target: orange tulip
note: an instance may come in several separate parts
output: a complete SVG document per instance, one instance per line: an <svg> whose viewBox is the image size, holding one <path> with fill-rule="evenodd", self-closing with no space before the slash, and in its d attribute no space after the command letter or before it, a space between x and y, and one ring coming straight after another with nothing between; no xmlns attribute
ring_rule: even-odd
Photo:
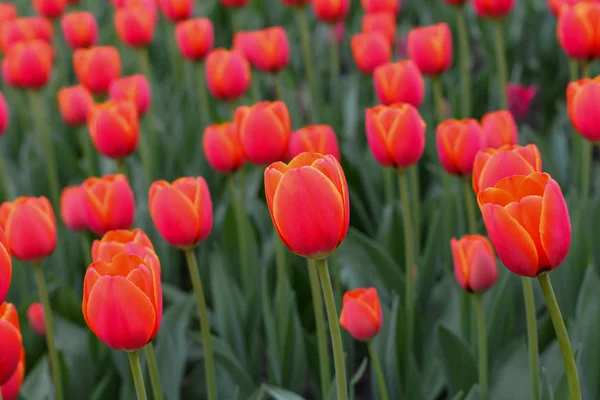
<svg viewBox="0 0 600 400"><path fill-rule="evenodd" d="M376 13L370 13L363 16L362 21L362 28L363 32L381 32L391 45L395 42L396 34L396 19L395 14L388 12L378 12Z"/></svg>
<svg viewBox="0 0 600 400"><path fill-rule="evenodd" d="M334 156L315 153L301 153L288 164L277 162L269 166L264 173L265 190L268 206L275 227L281 239L291 251L301 256L318 260L326 259L345 239L349 225L349 199L347 182L341 166Z"/></svg>
<svg viewBox="0 0 600 400"><path fill-rule="evenodd" d="M20 357L22 345L22 337L16 308L12 304L4 302L0 304L0 386L6 384L13 375L18 365Z"/></svg>
<svg viewBox="0 0 600 400"><path fill-rule="evenodd" d="M361 288L352 290L345 293L343 297L343 303L340 318L340 325L349 332L354 339L361 341L370 341L380 330L383 323L383 316L378 294L376 289L371 287L367 289Z"/></svg>
<svg viewBox="0 0 600 400"><path fill-rule="evenodd" d="M115 47L109 46L95 46L88 49L76 49L73 58L73 63L76 74L80 82L85 86L93 93L103 93L107 92L112 82L120 76L121 72L121 64L119 52Z"/></svg>
<svg viewBox="0 0 600 400"><path fill-rule="evenodd" d="M112 82L109 89L109 94L111 99L117 102L124 101L130 101L134 103L136 107L137 114L141 116L147 112L151 104L151 91L149 83L146 77L141 74L137 74L131 76L119 78Z"/></svg>
<svg viewBox="0 0 600 400"><path fill-rule="evenodd" d="M578 81L572 82L567 86L567 110L571 122L579 134L589 141L595 142L600 141L600 120L595 118L597 107L600 107L600 78L592 79L585 78Z"/></svg>
<svg viewBox="0 0 600 400"><path fill-rule="evenodd" d="M230 101L235 100L244 94L250 85L251 77L251 73L250 66L247 60L240 52L235 50L231 51L222 48L218 48L209 53L206 60L206 77L209 89L212 95L218 99Z"/></svg>
<svg viewBox="0 0 600 400"><path fill-rule="evenodd" d="M436 133L436 141L438 154L442 167L449 173L455 175L470 175L473 169L474 160L476 155L483 147L483 135L481 127L477 121L473 119L458 120L450 119L438 125Z"/></svg>
<svg viewBox="0 0 600 400"><path fill-rule="evenodd" d="M293 158L304 152L317 153L326 155L329 154L333 156L339 161L340 159L340 153L337 138L331 126L322 124L323 125L310 125L296 131L290 138L288 148L288 159Z"/></svg>
<svg viewBox="0 0 600 400"><path fill-rule="evenodd" d="M110 230L119 229L129 229L133 223L135 211L135 204L132 190L126 177L121 174L116 175L106 175L100 178L96 177L91 177L85 180L81 185L83 192L83 204L89 229L100 236Z"/></svg>
<svg viewBox="0 0 600 400"><path fill-rule="evenodd" d="M368 33L360 33L353 35L351 42L351 48L354 59L360 71L365 74L372 74L376 68L390 61L392 57L392 49L390 44L381 32L370 32Z"/></svg>
<svg viewBox="0 0 600 400"><path fill-rule="evenodd" d="M288 65L290 58L290 49L287 35L285 30L278 26L269 28L248 32L238 38L244 38L238 41L236 48L241 51L252 65L263 72L275 73L283 69Z"/></svg>
<svg viewBox="0 0 600 400"><path fill-rule="evenodd" d="M35 302L30 305L27 310L27 316L30 326L35 333L39 335L46 335L46 325L43 307L41 303Z"/></svg>
<svg viewBox="0 0 600 400"><path fill-rule="evenodd" d="M116 101L110 100L104 103L95 105L90 109L88 117L88 127L93 144L100 153L108 157L118 159L124 158L134 152L137 148L139 137L139 122L135 103L131 101Z"/></svg>
<svg viewBox="0 0 600 400"><path fill-rule="evenodd" d="M156 14L150 9L140 6L134 7L123 7L116 10L114 20L116 31L119 38L124 44L133 47L143 47L149 45L153 40L156 23Z"/></svg>
<svg viewBox="0 0 600 400"><path fill-rule="evenodd" d="M34 7L39 14L47 18L51 18L51 19L59 17L64 11L67 5L67 0L32 0Z"/></svg>
<svg viewBox="0 0 600 400"><path fill-rule="evenodd" d="M4 385L0 385L0 389L2 396L3 400L17 400L25 374L25 361L26 363L24 347L21 345L19 361L17 365L16 369L12 376Z"/></svg>
<svg viewBox="0 0 600 400"><path fill-rule="evenodd" d="M6 300L10 286L11 281L12 277L12 260L10 256L10 248L7 240L3 230L0 228L0 305Z"/></svg>
<svg viewBox="0 0 600 400"><path fill-rule="evenodd" d="M402 61L386 63L376 68L373 77L375 91L380 102L385 105L390 105L396 103L407 103L417 107L421 105L424 99L425 86L422 74L412 60L402 60Z"/></svg>
<svg viewBox="0 0 600 400"><path fill-rule="evenodd" d="M569 57L579 60L585 61L600 57L600 4L585 2L580 2L570 7L564 6L558 18L557 29L558 42Z"/></svg>
<svg viewBox="0 0 600 400"><path fill-rule="evenodd" d="M509 111L502 110L498 111L490 112L483 116L481 123L484 141L484 148L498 148L504 145L513 145L518 143L518 133L517 126L512 114Z"/></svg>
<svg viewBox="0 0 600 400"><path fill-rule="evenodd" d="M60 200L60 209L63 222L69 229L76 230L85 230L88 228L84 205L83 192L81 186L70 186L62 189Z"/></svg>
<svg viewBox="0 0 600 400"><path fill-rule="evenodd" d="M401 5L401 0L361 0L361 4L363 9L367 15L372 13L387 12L396 15L400 12L402 4Z"/></svg>
<svg viewBox="0 0 600 400"><path fill-rule="evenodd" d="M152 267L148 265L149 259L143 259L136 255L122 253L117 255L109 262L102 260L96 261L90 265L85 275L82 308L83 314L87 324L95 335L108 346L114 349L130 351L137 350L145 346L151 340L155 338L158 332L162 318L162 289L160 281L155 275Z"/></svg>
<svg viewBox="0 0 600 400"><path fill-rule="evenodd" d="M203 141L203 151L208 162L211 167L221 173L230 173L235 171L242 167L244 163L244 158L242 146L234 123L227 122L225 123L208 125L204 130Z"/></svg>
<svg viewBox="0 0 600 400"><path fill-rule="evenodd" d="M2 93L0 91L0 136L4 134L6 131L9 125L10 114L9 111L8 106L4 97Z"/></svg>
<svg viewBox="0 0 600 400"><path fill-rule="evenodd" d="M473 5L478 16L485 18L501 18L508 14L514 6L515 0L473 0Z"/></svg>
<svg viewBox="0 0 600 400"><path fill-rule="evenodd" d="M94 15L89 12L79 11L66 14L61 18L61 26L66 43L73 49L80 48L86 48L95 45L99 36L97 23Z"/></svg>
<svg viewBox="0 0 600 400"><path fill-rule="evenodd" d="M22 17L5 23L0 31L1 36L0 41L1 47L6 55L12 46L21 42L28 42L36 40L42 40L51 44L54 33L52 23L44 17Z"/></svg>
<svg viewBox="0 0 600 400"><path fill-rule="evenodd" d="M4 202L0 207L0 225L4 230L12 254L19 260L35 262L50 256L53 252L56 246L57 237L55 216L51 204L45 196L38 197L20 197L12 202Z"/></svg>
<svg viewBox="0 0 600 400"><path fill-rule="evenodd" d="M60 89L58 90L58 104L60 113L65 123L72 126L85 124L87 121L89 111L94 104L93 98L90 92L82 85L77 85Z"/></svg>
<svg viewBox="0 0 600 400"><path fill-rule="evenodd" d="M482 235L477 234L473 235L465 235L458 240L451 238L451 244L454 266L454 272L455 278L460 287L464 290L471 293L481 293L491 288L497 280L497 266L494 251L488 239Z"/></svg>
<svg viewBox="0 0 600 400"><path fill-rule="evenodd" d="M175 22L188 19L192 14L194 5L192 0L158 0L161 9L166 18L173 22Z"/></svg>
<svg viewBox="0 0 600 400"><path fill-rule="evenodd" d="M121 253L133 254L143 258L150 257L156 262L156 266L161 266L155 253L154 247L148 236L141 230L136 228L132 230L112 230L105 233L101 240L95 240L92 245L91 252L93 261L103 260L107 262L111 262L115 256ZM160 268L153 268L158 277L160 277Z"/></svg>
<svg viewBox="0 0 600 400"><path fill-rule="evenodd" d="M424 152L425 144L425 131L426 125L416 108L408 104L395 104L390 106L382 105L367 109L365 120L367 138L371 151L378 162L384 166L396 168L406 168L416 164Z"/></svg>
<svg viewBox="0 0 600 400"><path fill-rule="evenodd" d="M503 179L494 186L486 189L479 193L478 200L490 239L502 263L515 274L527 277L536 277L542 273L554 269L560 265L568 253L571 239L571 226L567 206L559 185L546 173L535 172L528 175L515 175Z"/></svg>
<svg viewBox="0 0 600 400"><path fill-rule="evenodd" d="M235 113L235 122L237 131L241 142L245 157L250 162L256 164L268 164L282 159L286 152L291 131L291 123L289 113L287 107L284 102L280 101L269 102L265 100L250 107L244 106L238 107Z"/></svg>
<svg viewBox="0 0 600 400"><path fill-rule="evenodd" d="M176 26L175 31L176 39L180 52L188 59L196 61L204 59L214 46L214 30L211 20L207 18L197 18L179 22Z"/></svg>
<svg viewBox="0 0 600 400"><path fill-rule="evenodd" d="M453 53L451 32L449 26L445 23L441 23L425 27L418 27L411 30L408 36L408 52L410 57L415 63L422 73L426 75L438 75L448 70L452 64Z"/></svg>
<svg viewBox="0 0 600 400"><path fill-rule="evenodd" d="M40 40L35 40L31 42L21 42L12 46L2 62L2 72L4 79L9 85L21 88L38 89L46 85L50 78L52 70L53 55L53 51L51 47L47 42Z"/></svg>
<svg viewBox="0 0 600 400"><path fill-rule="evenodd" d="M487 188L492 187L502 179L514 175L527 175L533 172L542 172L542 161L540 152L536 145L531 144L523 147L518 145L506 145L496 149L492 148L488 148L481 151L476 155L474 163L472 181L473 191L477 194Z"/></svg>
<svg viewBox="0 0 600 400"><path fill-rule="evenodd" d="M313 12L318 20L328 23L336 23L345 19L348 13L350 6L350 0L312 0Z"/></svg>

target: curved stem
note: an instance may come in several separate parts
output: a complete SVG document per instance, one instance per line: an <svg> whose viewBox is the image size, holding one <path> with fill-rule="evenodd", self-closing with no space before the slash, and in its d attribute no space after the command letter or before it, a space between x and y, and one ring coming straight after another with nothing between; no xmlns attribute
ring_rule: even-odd
<svg viewBox="0 0 600 400"><path fill-rule="evenodd" d="M507 86L508 74L504 44L504 41L502 29L502 20L493 20L494 27L496 55L496 62L498 70L498 78L500 102L500 109L504 110L508 110Z"/></svg>
<svg viewBox="0 0 600 400"><path fill-rule="evenodd" d="M581 400L582 398L577 369L566 327L556 299L548 273L544 273L538 276L538 280L545 298L549 314L553 323L562 354L568 383L571 400Z"/></svg>
<svg viewBox="0 0 600 400"><path fill-rule="evenodd" d="M164 397L160 380L160 376L154 348L152 343L149 343L145 346L145 350L149 373L151 382L153 398L155 400L163 400Z"/></svg>
<svg viewBox="0 0 600 400"><path fill-rule="evenodd" d="M204 127L211 123L212 119L210 113L209 106L209 102L205 82L204 66L204 62L200 62L195 64L196 76L196 80L198 95L199 105L201 116L201 120Z"/></svg>
<svg viewBox="0 0 600 400"><path fill-rule="evenodd" d="M469 234L473 234L477 233L476 211L473 196L474 196L471 185L469 179L464 179L465 196L467 212L467 217Z"/></svg>
<svg viewBox="0 0 600 400"><path fill-rule="evenodd" d="M337 400L348 400L346 374L344 358L342 338L339 323L339 317L336 306L330 278L326 259L324 260L316 260L316 263L324 296L328 319L334 357L337 393Z"/></svg>
<svg viewBox="0 0 600 400"><path fill-rule="evenodd" d="M415 254L419 255L420 251L419 244L420 237L420 226L421 222L420 217L420 192L419 169L418 164L416 164L410 168L410 172L411 194L411 204L413 216L413 223L415 242Z"/></svg>
<svg viewBox="0 0 600 400"><path fill-rule="evenodd" d="M432 88L434 104L435 114L436 119L438 124L445 120L445 116L443 92L440 79L438 76L432 78Z"/></svg>
<svg viewBox="0 0 600 400"><path fill-rule="evenodd" d="M312 299L315 317L316 332L317 340L320 371L321 391L321 398L326 399L329 392L329 382L331 378L329 359L326 335L325 317L323 311L323 300L320 288L319 273L317 266L314 260L309 259L307 260Z"/></svg>
<svg viewBox="0 0 600 400"><path fill-rule="evenodd" d="M132 352L127 352L133 377L135 387L137 396L137 400L146 400L147 398L141 367L139 359L139 351L130 351Z"/></svg>
<svg viewBox="0 0 600 400"><path fill-rule="evenodd" d="M234 211L237 228L237 235L239 246L239 250L241 271L240 276L244 286L251 282L250 273L250 269L248 261L248 239L245 233L246 224L245 211L245 205L242 199L241 193L243 193L245 189L243 185L243 180L239 183L237 188L234 175L232 175L230 179L230 188L234 204Z"/></svg>
<svg viewBox="0 0 600 400"><path fill-rule="evenodd" d="M372 364L374 368L376 375L379 387L382 400L388 400L389 398L381 365L377 357L370 340L367 344L368 349Z"/></svg>
<svg viewBox="0 0 600 400"><path fill-rule="evenodd" d="M470 66L470 53L468 33L465 14L466 14L465 7L457 7L457 30L458 34L459 56L462 91L461 102L461 114L462 118L468 118L471 113L471 89Z"/></svg>
<svg viewBox="0 0 600 400"><path fill-rule="evenodd" d="M482 396L482 400L487 400L487 391L488 387L487 378L487 341L483 307L483 300L481 294L477 294L475 299L478 336L479 375L479 382Z"/></svg>
<svg viewBox="0 0 600 400"><path fill-rule="evenodd" d="M315 115L318 108L317 100L315 97L315 92L316 88L314 76L312 69L312 57L310 41L311 31L310 33L309 23L307 15L306 7L299 7L297 10L297 16L300 34L301 43L304 61L306 78L308 83L309 94L308 105L307 109L310 114L309 121L316 122L316 117Z"/></svg>
<svg viewBox="0 0 600 400"><path fill-rule="evenodd" d="M540 399L539 378L539 358L538 339L536 315L534 296L532 285L530 278L523 277L521 280L522 284L525 306L526 313L529 361L530 376L532 391L532 399Z"/></svg>
<svg viewBox="0 0 600 400"><path fill-rule="evenodd" d="M216 383L214 369L214 363L211 339L210 327L206 303L194 249L187 249L185 253L189 272L198 307L201 331L204 353L205 370L208 398L210 400L216 400L217 396Z"/></svg>

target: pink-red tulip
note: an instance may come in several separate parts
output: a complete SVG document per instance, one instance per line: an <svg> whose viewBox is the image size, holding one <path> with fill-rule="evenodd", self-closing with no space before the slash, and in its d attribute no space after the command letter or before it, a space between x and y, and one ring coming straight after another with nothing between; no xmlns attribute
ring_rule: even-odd
<svg viewBox="0 0 600 400"><path fill-rule="evenodd" d="M73 63L76 74L80 82L93 93L107 93L111 83L121 75L121 64L119 52L115 47L109 46L96 46L88 49L76 49L73 58Z"/></svg>
<svg viewBox="0 0 600 400"><path fill-rule="evenodd" d="M412 60L402 60L402 61L387 63L380 66L375 69L373 77L374 85L376 94L380 102L385 105L391 105L395 103L408 103L415 107L419 107L423 103L425 92L425 87L423 78L421 73Z"/></svg>
<svg viewBox="0 0 600 400"><path fill-rule="evenodd" d="M537 85L525 86L514 84L509 84L507 87L507 94L510 111L516 120L524 120L526 117L530 109L532 101L538 90Z"/></svg>
<svg viewBox="0 0 600 400"><path fill-rule="evenodd" d="M0 389L2 396L3 400L17 400L19 396L20 389L25 375L25 351L23 346L21 346L20 353L19 361L17 365L16 369L12 376L4 385L0 385Z"/></svg>
<svg viewBox="0 0 600 400"><path fill-rule="evenodd" d="M93 98L90 92L82 85L73 86L59 89L58 94L58 104L60 113L66 124L72 126L85 124L87 121L89 111L94 104Z"/></svg>
<svg viewBox="0 0 600 400"><path fill-rule="evenodd" d="M3 230L0 228L0 304L4 303L7 297L11 282L12 278L12 260L10 256L10 247L7 240Z"/></svg>
<svg viewBox="0 0 600 400"><path fill-rule="evenodd" d="M281 27L272 27L254 31L247 32L242 36L238 37L237 49L241 51L252 65L263 72L275 73L283 69L288 65L290 58L290 48L286 31Z"/></svg>
<svg viewBox="0 0 600 400"><path fill-rule="evenodd" d="M395 14L389 12L379 12L375 13L370 13L363 16L362 21L362 32L381 32L390 44L394 44L396 36L396 19Z"/></svg>
<svg viewBox="0 0 600 400"><path fill-rule="evenodd" d="M465 235L458 240L454 238L451 239L451 246L453 258L455 279L461 288L466 291L472 293L481 293L492 287L497 280L498 275L495 255L492 246L487 238L478 234L473 235Z"/></svg>
<svg viewBox="0 0 600 400"><path fill-rule="evenodd" d="M360 71L365 74L372 74L375 69L381 65L388 63L392 57L392 49L390 44L383 34L380 32L370 32L368 33L358 33L353 36L351 42L351 49L356 64Z"/></svg>
<svg viewBox="0 0 600 400"><path fill-rule="evenodd" d="M204 130L203 141L203 151L208 162L211 167L221 173L231 173L242 167L244 163L244 158L243 149L234 123L227 122L225 123L208 125Z"/></svg>
<svg viewBox="0 0 600 400"><path fill-rule="evenodd" d="M473 5L478 16L485 18L495 18L493 19L501 18L508 14L514 6L515 0L473 0Z"/></svg>
<svg viewBox="0 0 600 400"><path fill-rule="evenodd" d="M41 335L46 335L46 324L44 312L42 304L38 302L34 302L28 307L27 312L27 316L29 324L32 329L36 334Z"/></svg>
<svg viewBox="0 0 600 400"><path fill-rule="evenodd" d="M21 42L30 42L36 40L42 40L48 42L49 45L53 38L54 30L51 22L47 19L43 17L22 17L5 23L0 31L0 43L3 51L6 55L10 49L14 45Z"/></svg>
<svg viewBox="0 0 600 400"><path fill-rule="evenodd" d="M6 131L9 125L10 114L8 106L3 94L0 91L0 136L4 134Z"/></svg>
<svg viewBox="0 0 600 400"><path fill-rule="evenodd" d="M361 0L362 7L366 14L369 14L381 12L388 12L396 15L400 12L401 8L401 0Z"/></svg>
<svg viewBox="0 0 600 400"><path fill-rule="evenodd" d="M85 230L88 228L87 221L87 217L85 211L83 192L81 186L70 186L62 189L60 200L60 211L63 222L69 229L76 230Z"/></svg>
<svg viewBox="0 0 600 400"><path fill-rule="evenodd" d="M383 322L383 316L378 294L376 289L371 287L367 289L362 288L349 291L344 294L343 299L343 303L340 318L340 325L350 333L354 339L362 341L370 341L381 329Z"/></svg>
<svg viewBox="0 0 600 400"><path fill-rule="evenodd" d="M29 42L20 42L12 46L2 62L2 72L4 79L9 85L21 88L34 89L38 89L46 85L50 78L52 70L53 55L53 51L51 47L47 42L40 40L36 40Z"/></svg>
<svg viewBox="0 0 600 400"><path fill-rule="evenodd" d="M120 78L112 82L109 91L110 98L116 102L123 101L130 101L135 104L138 115L143 116L148 110L151 104L151 91L149 83L145 75L139 74Z"/></svg>
<svg viewBox="0 0 600 400"><path fill-rule="evenodd" d="M231 51L221 48L217 48L209 53L206 60L206 77L209 90L213 96L219 99L229 101L235 100L244 94L250 85L251 77L251 71L249 62L240 52L235 50Z"/></svg>
<svg viewBox="0 0 600 400"><path fill-rule="evenodd" d="M83 193L83 204L89 229L98 235L102 235L110 230L119 229L129 229L133 223L135 211L135 205L133 192L126 177L121 174L116 175L106 175L100 178L96 177L91 177L85 180L81 185Z"/></svg>
<svg viewBox="0 0 600 400"><path fill-rule="evenodd" d="M429 26L413 28L410 32L408 38L408 52L410 57L415 63L422 73L426 75L438 75L446 71L451 67L453 58L452 37L449 26L445 23L441 23Z"/></svg>
<svg viewBox="0 0 600 400"><path fill-rule="evenodd" d="M67 0L33 0L32 2L34 7L39 14L47 18L51 19L59 17L64 11L67 5Z"/></svg>
<svg viewBox="0 0 600 400"><path fill-rule="evenodd" d="M482 118L481 123L484 140L484 148L498 148L504 145L513 145L518 143L518 131L517 126L512 114L509 111L501 110L487 113Z"/></svg>
<svg viewBox="0 0 600 400"><path fill-rule="evenodd" d="M98 27L95 17L89 12L81 11L65 14L61 20L61 25L65 41L72 49L81 48L86 48L96 44L99 36Z"/></svg>
<svg viewBox="0 0 600 400"><path fill-rule="evenodd" d="M178 47L183 56L190 60L194 61L203 60L213 48L214 44L214 32L211 20L207 18L197 18L180 22L176 25L175 32Z"/></svg>
<svg viewBox="0 0 600 400"><path fill-rule="evenodd" d="M291 159L305 152L313 153L328 154L333 155L339 162L340 158L340 153L337 138L331 126L322 124L323 125L310 125L297 130L290 138L288 148L287 158Z"/></svg>
<svg viewBox="0 0 600 400"><path fill-rule="evenodd" d="M314 13L317 19L330 24L337 23L345 19L348 13L350 6L350 0L311 0Z"/></svg>
<svg viewBox="0 0 600 400"><path fill-rule="evenodd" d="M16 308L12 304L4 302L0 304L0 386L6 384L13 375L18 365L21 353L22 345L22 337Z"/></svg>
<svg viewBox="0 0 600 400"><path fill-rule="evenodd" d="M438 155L442 166L449 174L458 175L470 175L473 169L474 160L476 155L483 147L483 135L481 127L477 121L473 119L460 120L450 119L438 125L436 133L436 140Z"/></svg>
<svg viewBox="0 0 600 400"><path fill-rule="evenodd" d="M188 19L192 14L194 5L193 0L158 0L159 5L162 11L166 18L173 22L175 22Z"/></svg>
<svg viewBox="0 0 600 400"><path fill-rule="evenodd" d="M595 118L597 107L600 107L600 78L591 79L586 78L570 83L567 88L567 110L571 122L579 134L589 141L595 142L600 141L600 119Z"/></svg>
<svg viewBox="0 0 600 400"><path fill-rule="evenodd" d="M140 6L123 7L116 10L114 20L116 31L119 38L124 44L133 47L143 47L149 45L153 40L156 23L156 14L150 9Z"/></svg>
<svg viewBox="0 0 600 400"><path fill-rule="evenodd" d="M134 102L126 100L124 101L116 101L110 100L104 103L94 105L90 110L88 116L88 128L93 143L96 149L105 156L116 159L123 159L135 151L137 147L139 139L139 124L136 106Z"/></svg>

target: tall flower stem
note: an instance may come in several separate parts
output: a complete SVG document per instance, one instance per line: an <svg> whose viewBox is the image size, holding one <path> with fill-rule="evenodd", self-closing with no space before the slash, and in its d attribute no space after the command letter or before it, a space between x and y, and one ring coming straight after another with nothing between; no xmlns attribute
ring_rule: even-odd
<svg viewBox="0 0 600 400"><path fill-rule="evenodd" d="M145 347L145 350L149 373L151 382L153 397L154 400L163 400L164 398L161 384L160 377L157 360L155 355L154 348L152 343L148 343Z"/></svg>
<svg viewBox="0 0 600 400"><path fill-rule="evenodd" d="M335 35L332 35L330 46L330 104L337 105L338 95L340 67L340 47L338 42L335 38ZM331 113L332 117L335 118L336 113L332 110ZM335 25L330 25L331 30L335 30Z"/></svg>
<svg viewBox="0 0 600 400"><path fill-rule="evenodd" d="M154 113L150 108L144 118L146 125L151 125L143 134L140 139L140 154L144 168L146 172L146 177L149 185L153 180L152 155L153 149L155 149L157 125ZM152 76L147 47L141 47L137 49L138 59L142 73L146 78L150 86L152 86L153 77Z"/></svg>
<svg viewBox="0 0 600 400"><path fill-rule="evenodd" d="M571 400L581 400L582 398L577 369L568 334L558 303L556 299L548 273L544 273L538 276L538 280L545 298L548 310L555 330L562 354L568 383Z"/></svg>
<svg viewBox="0 0 600 400"><path fill-rule="evenodd" d="M92 143L86 125L82 125L78 130L77 134L80 148L84 163L86 164L86 171L89 176L96 176L96 169L94 164Z"/></svg>
<svg viewBox="0 0 600 400"><path fill-rule="evenodd" d="M6 167L5 156L0 153L0 183L2 190L3 200L8 200L13 198L13 188L11 183L9 177Z"/></svg>
<svg viewBox="0 0 600 400"><path fill-rule="evenodd" d="M246 285L251 281L249 264L248 259L248 246L247 237L245 233L246 224L245 211L245 206L242 193L245 191L244 182L241 178L237 183L234 175L232 175L230 179L230 188L233 201L236 225L237 225L237 235L239 246L239 250L241 271L240 275L244 286Z"/></svg>
<svg viewBox="0 0 600 400"><path fill-rule="evenodd" d="M462 118L468 118L471 114L471 89L470 66L470 49L466 19L466 11L464 6L456 8L457 14L457 28L458 36L459 58L462 90L461 103L461 114Z"/></svg>
<svg viewBox="0 0 600 400"><path fill-rule="evenodd" d="M185 250L185 254L192 284L198 307L201 331L204 353L205 372L208 398L210 400L217 400L217 395L212 346L209 320L205 298L194 249Z"/></svg>
<svg viewBox="0 0 600 400"><path fill-rule="evenodd" d="M592 156L593 148L591 142L581 136L581 176L582 176L581 180L583 208L585 209L587 207L589 198L590 186L591 182L590 181L592 162ZM589 71L587 62L581 64L582 70L582 75L584 78L589 77Z"/></svg>
<svg viewBox="0 0 600 400"><path fill-rule="evenodd" d="M86 231L82 232L81 233L81 248L83 257L84 267L87 268L93 261L92 262L91 249L92 245L91 244L90 233Z"/></svg>
<svg viewBox="0 0 600 400"><path fill-rule="evenodd" d="M127 169L125 159L121 158L122 159L117 159L115 160L117 168L117 173L125 175L127 178Z"/></svg>
<svg viewBox="0 0 600 400"><path fill-rule="evenodd" d="M195 64L196 76L196 80L198 95L199 104L201 116L201 120L204 126L206 126L210 123L212 119L210 114L208 97L205 83L204 62L199 62Z"/></svg>
<svg viewBox="0 0 600 400"><path fill-rule="evenodd" d="M581 163L572 163L573 168L574 182L577 183L583 192L584 183L581 180L582 169L584 160L581 156L581 153L586 139L578 134L572 136L572 141L571 160L581 160ZM569 59L569 79L571 83L579 79L579 66L576 60Z"/></svg>
<svg viewBox="0 0 600 400"><path fill-rule="evenodd" d="M309 94L308 105L309 103L308 111L310 116L309 121L314 123L317 119L316 115L318 108L317 99L315 98L316 86L315 79L312 68L312 57L310 39L311 34L309 26L309 22L307 14L307 6L297 8L297 20L299 28L301 44L305 67L305 73L308 84Z"/></svg>
<svg viewBox="0 0 600 400"><path fill-rule="evenodd" d="M385 168L383 169L384 187L385 203L390 204L394 201L394 173L392 169Z"/></svg>
<svg viewBox="0 0 600 400"><path fill-rule="evenodd" d="M384 400L388 400L389 398L381 365L379 361L373 348L372 342L370 340L367 345L370 357L377 379L380 391L381 399Z"/></svg>
<svg viewBox="0 0 600 400"><path fill-rule="evenodd" d="M435 118L436 118L438 124L445 120L445 116L444 103L443 92L441 83L440 78L437 76L432 79L432 91L434 103Z"/></svg>
<svg viewBox="0 0 600 400"><path fill-rule="evenodd" d="M508 73L502 28L502 20L493 20L495 37L496 61L498 72L498 78L500 102L500 109L504 110L508 110L508 101L506 87L507 89Z"/></svg>
<svg viewBox="0 0 600 400"><path fill-rule="evenodd" d="M487 340L483 306L482 294L477 294L475 301L478 336L479 375L479 383L481 391L482 400L487 400L488 382Z"/></svg>
<svg viewBox="0 0 600 400"><path fill-rule="evenodd" d="M410 176L410 180L411 186L410 190L411 194L411 202L413 217L413 222L415 242L415 254L419 254L420 250L419 246L420 234L420 191L419 172L419 168L417 163L409 169Z"/></svg>
<svg viewBox="0 0 600 400"><path fill-rule="evenodd" d="M132 373L137 396L137 400L146 400L147 398L143 377L142 371L139 358L139 351L130 351L132 352L127 352L129 360Z"/></svg>
<svg viewBox="0 0 600 400"><path fill-rule="evenodd" d="M174 33L173 25L169 20L165 19L165 29L164 36L166 39L166 43L168 54L170 59L171 67L171 73L175 81L180 81L180 69L178 49Z"/></svg>
<svg viewBox="0 0 600 400"><path fill-rule="evenodd" d="M278 234L276 230L274 232L274 237L276 249L275 248L276 254L277 276L277 282L280 287L282 287L283 282L286 278L287 274L286 267L286 248L284 244Z"/></svg>
<svg viewBox="0 0 600 400"><path fill-rule="evenodd" d="M348 400L348 395L346 374L342 340L339 322L339 317L336 306L331 282L326 259L324 260L316 260L316 263L324 296L328 319L333 350L337 392L336 400Z"/></svg>
<svg viewBox="0 0 600 400"><path fill-rule="evenodd" d="M274 100L283 100L282 95L281 87L280 83L278 79L278 75L274 72L271 76L273 91Z"/></svg>
<svg viewBox="0 0 600 400"><path fill-rule="evenodd" d="M521 278L523 291L526 314L526 321L528 342L529 362L530 375L532 392L532 399L540 399L539 376L539 358L538 339L536 315L534 296L532 285L530 278L523 277Z"/></svg>
<svg viewBox="0 0 600 400"><path fill-rule="evenodd" d="M329 391L329 382L331 378L328 350L326 335L325 317L323 311L323 300L320 287L319 274L315 260L307 259L308 269L315 319L317 341L318 349L320 378L321 382L321 398L327 398Z"/></svg>
<svg viewBox="0 0 600 400"><path fill-rule="evenodd" d="M477 232L476 211L473 196L474 196L468 177L464 181L465 197L467 213L468 231L469 234L476 234Z"/></svg>
<svg viewBox="0 0 600 400"><path fill-rule="evenodd" d="M42 266L40 262L34 262L33 264L35 277L41 302L43 307L46 325L46 338L50 362L52 379L53 379L55 394L55 399L59 400L63 400L63 391L61 371L58 354L55 345L55 336L51 306L45 281Z"/></svg>

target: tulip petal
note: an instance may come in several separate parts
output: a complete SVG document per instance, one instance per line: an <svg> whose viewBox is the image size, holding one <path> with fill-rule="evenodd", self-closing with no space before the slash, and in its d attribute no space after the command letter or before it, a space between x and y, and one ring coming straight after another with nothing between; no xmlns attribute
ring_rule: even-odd
<svg viewBox="0 0 600 400"><path fill-rule="evenodd" d="M200 228L199 223L198 213L190 199L185 196L177 187L169 187L156 192L153 198L151 212L152 217L158 230L167 242L173 246L190 246L196 243L196 237Z"/></svg>
<svg viewBox="0 0 600 400"><path fill-rule="evenodd" d="M512 202L516 200L513 195L508 192L492 187L490 187L480 192L477 198L480 208L487 204L494 204L502 206L505 206Z"/></svg>
<svg viewBox="0 0 600 400"><path fill-rule="evenodd" d="M516 193L516 198L519 200L525 197L530 196L543 196L547 182L549 181L550 177L548 174L542 173L531 173L523 180Z"/></svg>
<svg viewBox="0 0 600 400"><path fill-rule="evenodd" d="M511 151L501 151L491 156L484 165L479 175L478 189L481 191L487 188L495 186L498 182L504 178L515 175L527 175L535 171L532 165L527 162L519 155Z"/></svg>
<svg viewBox="0 0 600 400"><path fill-rule="evenodd" d="M543 197L540 221L540 234L541 242L549 259L550 266L554 268L561 264L569 250L571 239L571 225L567 207L559 185L554 180L550 180L547 185Z"/></svg>
<svg viewBox="0 0 600 400"><path fill-rule="evenodd" d="M7 382L11 377L16 369L19 361L21 346L21 335L15 326L4 320L0 320L0 386Z"/></svg>
<svg viewBox="0 0 600 400"><path fill-rule="evenodd" d="M85 320L87 324L94 333L97 334L93 326L90 322L87 314L88 306L87 306L90 294L96 283L102 276L96 271L95 266L97 266L101 263L107 264L105 261L101 260L97 263L95 263L87 269L84 279L83 295L82 306L82 312Z"/></svg>
<svg viewBox="0 0 600 400"><path fill-rule="evenodd" d="M470 248L470 257L469 255L470 264L468 280L468 286L475 292L480 292L488 289L497 281L497 267L495 258L491 256L487 247L488 245L487 240L485 241L474 241Z"/></svg>
<svg viewBox="0 0 600 400"><path fill-rule="evenodd" d="M281 162L277 162L268 167L265 171L264 176L265 194L269 209L269 210L273 210L273 200L276 190L285 171L285 165Z"/></svg>
<svg viewBox="0 0 600 400"><path fill-rule="evenodd" d="M380 324L375 313L361 301L356 299L350 299L344 303L343 310L340 320L340 323L347 331L351 333L354 338L358 340L369 340L379 332Z"/></svg>

